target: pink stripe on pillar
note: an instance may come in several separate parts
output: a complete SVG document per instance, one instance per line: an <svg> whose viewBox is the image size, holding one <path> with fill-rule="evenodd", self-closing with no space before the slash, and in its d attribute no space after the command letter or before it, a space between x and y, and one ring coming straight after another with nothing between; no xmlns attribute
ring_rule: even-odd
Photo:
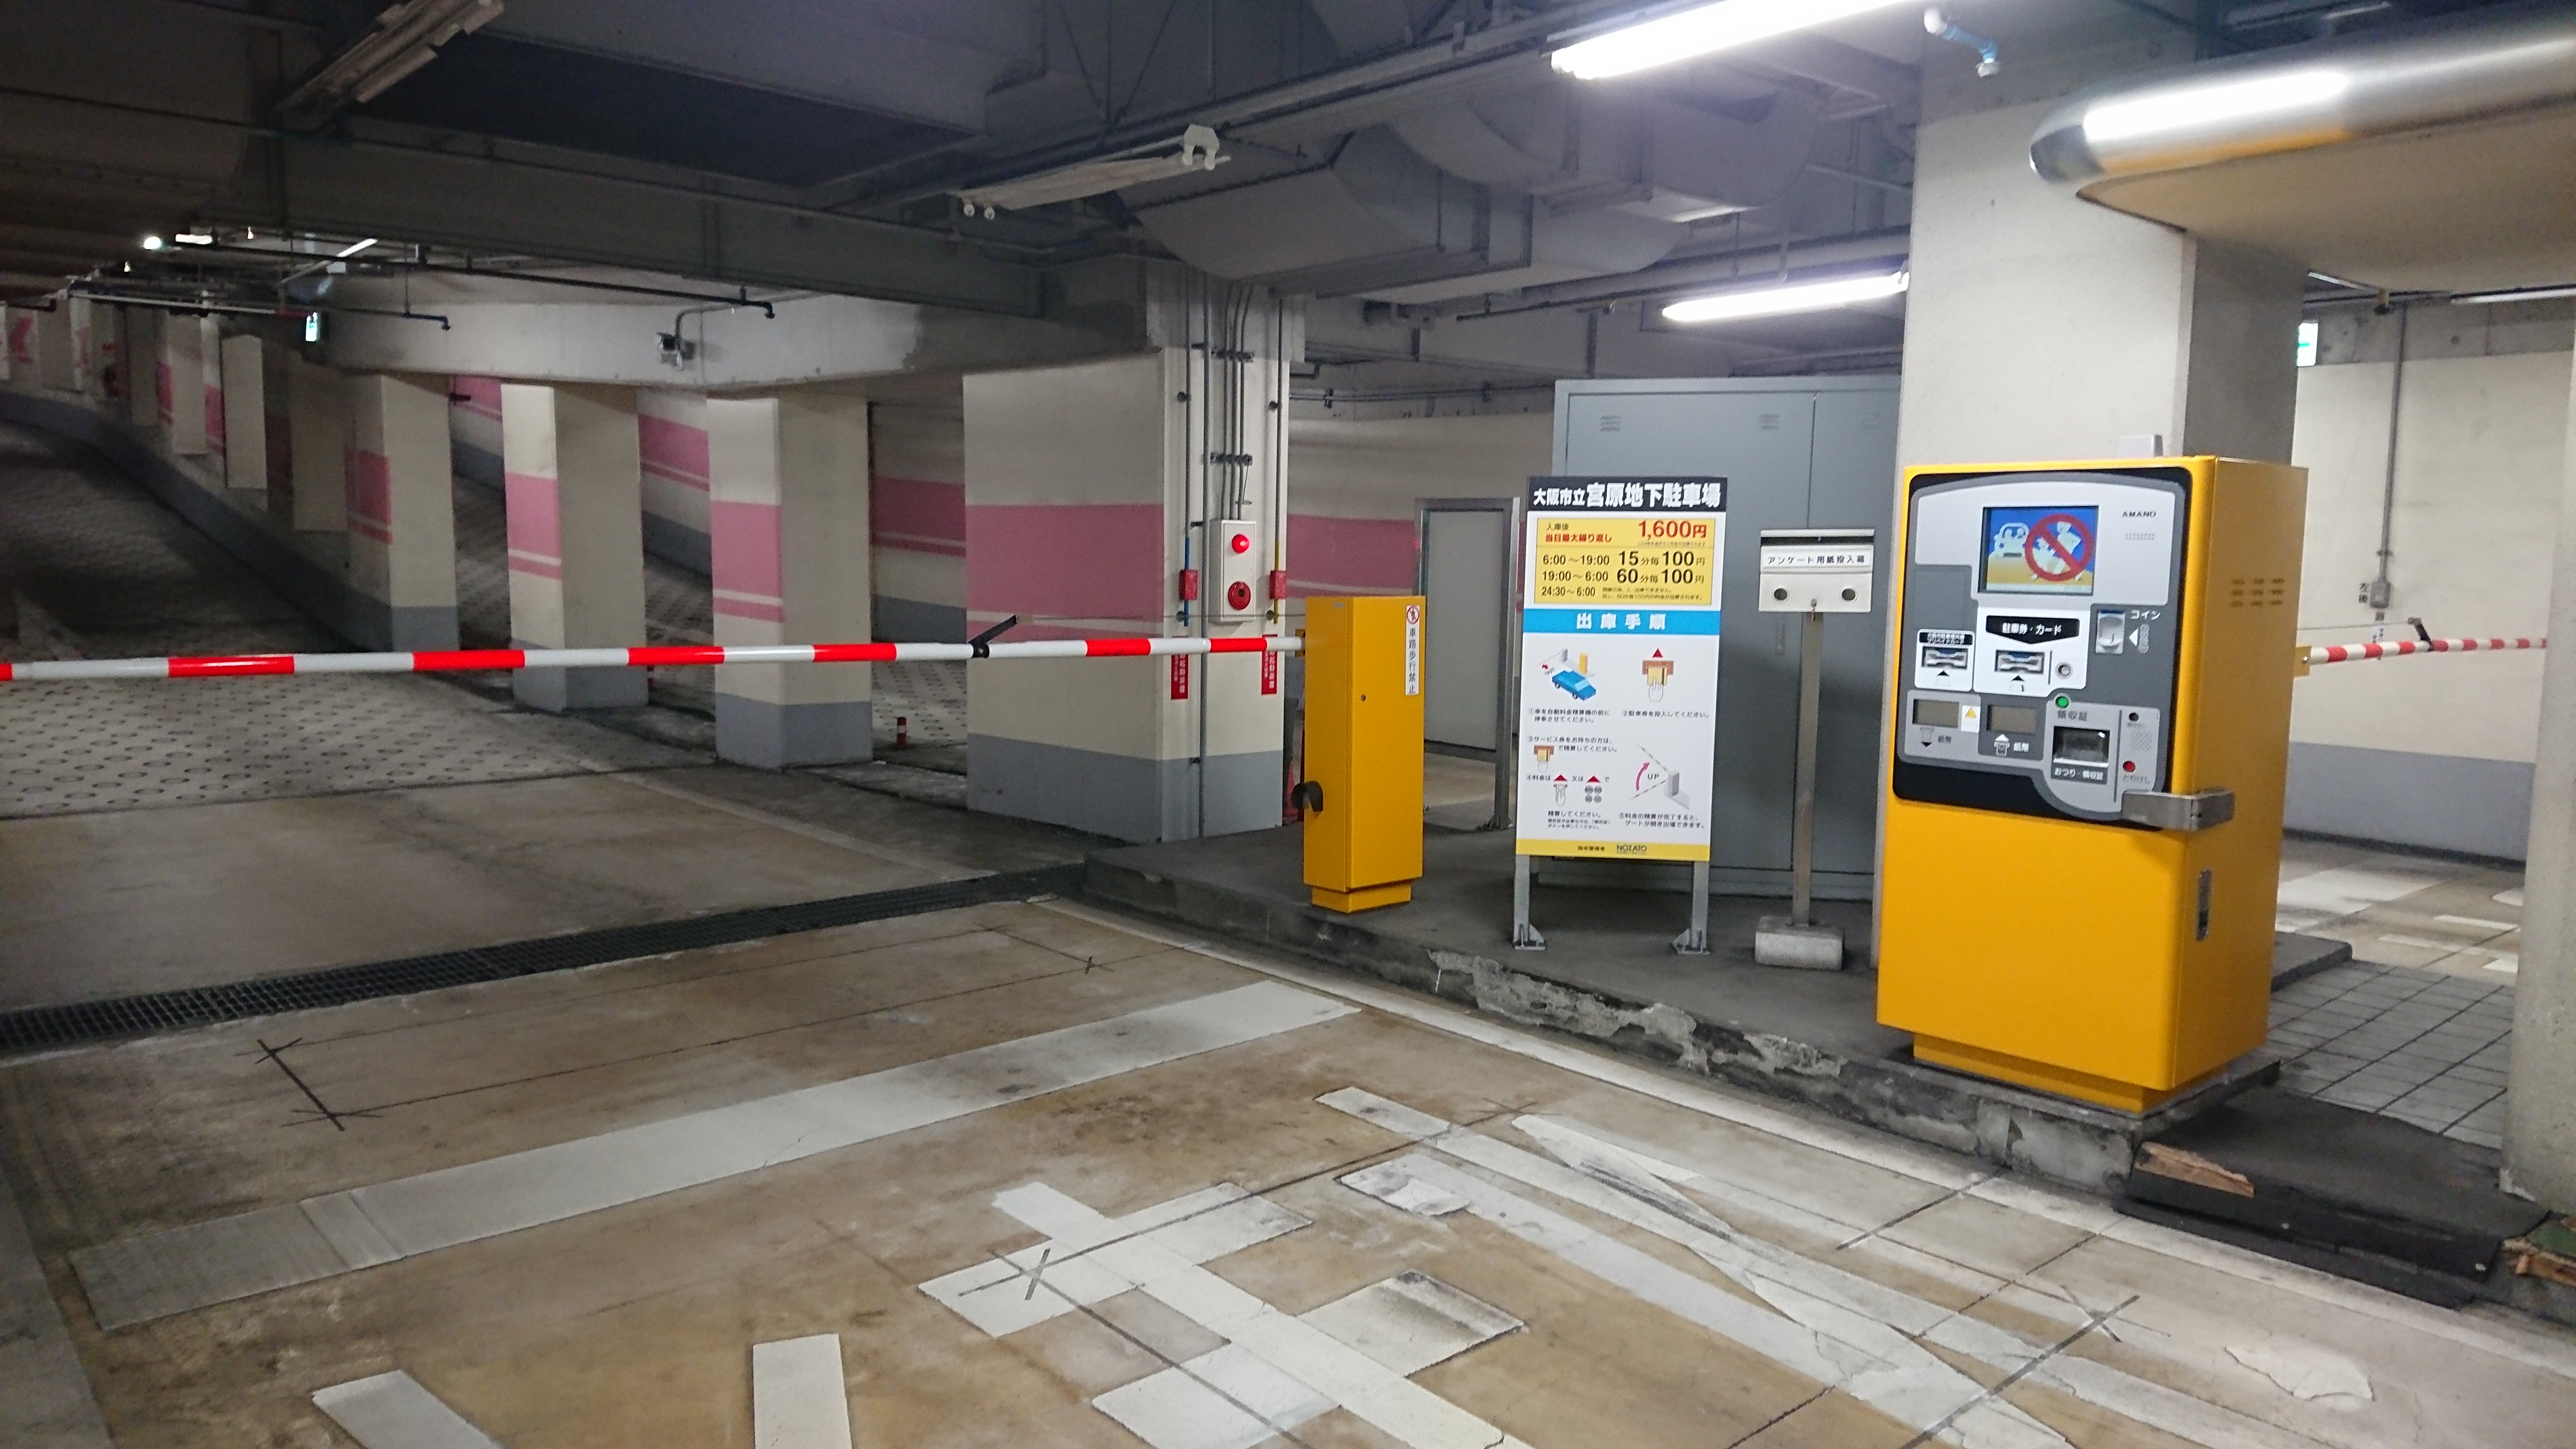
<svg viewBox="0 0 2576 1449"><path fill-rule="evenodd" d="M966 537L966 508L964 484L876 475L870 479L870 525L872 538L902 547L913 547L916 540L953 543L962 547Z"/></svg>
<svg viewBox="0 0 2576 1449"><path fill-rule="evenodd" d="M709 512L711 572L715 613L774 621L783 619L783 574L780 506L767 502L712 501Z"/></svg>
<svg viewBox="0 0 2576 1449"><path fill-rule="evenodd" d="M512 471L505 474L507 545L513 570L531 572L536 569L522 567L522 556L533 562L541 559L559 564L562 556L562 536L559 483L555 478Z"/></svg>
<svg viewBox="0 0 2576 1449"><path fill-rule="evenodd" d="M451 379L450 389L453 406L498 420L501 416L501 382L498 378L457 376Z"/></svg>
<svg viewBox="0 0 2576 1449"><path fill-rule="evenodd" d="M968 609L993 613L1083 618L1160 619L1173 583L1166 575L1163 508L1156 504L970 505L966 510Z"/></svg>
<svg viewBox="0 0 2576 1449"><path fill-rule="evenodd" d="M219 385L208 384L203 387L203 403L206 440L211 451L221 453L226 451L225 423L223 393Z"/></svg>
<svg viewBox="0 0 2576 1449"><path fill-rule="evenodd" d="M392 534L390 462L386 455L353 448L345 454L346 508L352 530L381 543L391 543Z"/></svg>
<svg viewBox="0 0 2576 1449"><path fill-rule="evenodd" d="M642 471L706 492L709 486L709 443L705 429L640 411L637 418Z"/></svg>
<svg viewBox="0 0 2576 1449"><path fill-rule="evenodd" d="M1417 546L1416 524L1410 519L1367 519L1291 513L1288 524L1289 559L1297 582L1291 585L1291 595L1301 597L1343 589L1406 594L1415 587Z"/></svg>

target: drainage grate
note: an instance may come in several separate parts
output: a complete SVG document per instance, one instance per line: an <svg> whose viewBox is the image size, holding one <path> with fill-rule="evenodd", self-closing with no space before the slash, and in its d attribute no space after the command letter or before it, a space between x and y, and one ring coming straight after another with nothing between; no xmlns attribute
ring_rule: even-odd
<svg viewBox="0 0 2576 1449"><path fill-rule="evenodd" d="M522 976L1075 890L1083 866L1070 864L779 906L751 908L665 922L541 938L395 960L338 966L266 978L0 1014L0 1052L95 1042Z"/></svg>

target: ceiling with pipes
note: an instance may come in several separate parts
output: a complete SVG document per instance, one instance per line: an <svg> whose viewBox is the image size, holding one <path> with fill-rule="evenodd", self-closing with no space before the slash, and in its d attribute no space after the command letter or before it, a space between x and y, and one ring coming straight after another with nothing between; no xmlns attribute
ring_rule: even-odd
<svg viewBox="0 0 2576 1449"><path fill-rule="evenodd" d="M95 272L210 297L307 299L337 271L544 276L713 297L808 289L1023 316L1047 315L1050 271L1100 256L1176 258L1219 278L1329 299L1421 325L1547 311L1605 312L1728 282L1883 266L1905 255L1913 138L1927 70L1966 73L1976 61L1902 5L1613 82L1574 81L1548 64L1567 32L1658 9L1640 0L771 0L172 0L85 0L79 5L12 5L0 20L0 290L25 296ZM2479 0L1965 0L1944 10L2008 43L2038 12L2154 17L2206 56L2259 50L2478 5ZM1746 368L1887 368L1901 341L1902 303L1726 326L1719 335ZM140 251L142 237L211 239Z"/></svg>

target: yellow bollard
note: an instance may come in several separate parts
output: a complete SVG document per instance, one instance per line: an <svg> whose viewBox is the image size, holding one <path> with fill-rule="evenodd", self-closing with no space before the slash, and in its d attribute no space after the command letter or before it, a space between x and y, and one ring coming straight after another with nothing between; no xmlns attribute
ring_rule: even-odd
<svg viewBox="0 0 2576 1449"><path fill-rule="evenodd" d="M1293 797L1304 813L1303 876L1316 905L1345 913L1407 902L1423 868L1424 709L1421 688L1424 599L1417 597L1319 597L1308 599L1305 657L1306 758L1304 776Z"/></svg>

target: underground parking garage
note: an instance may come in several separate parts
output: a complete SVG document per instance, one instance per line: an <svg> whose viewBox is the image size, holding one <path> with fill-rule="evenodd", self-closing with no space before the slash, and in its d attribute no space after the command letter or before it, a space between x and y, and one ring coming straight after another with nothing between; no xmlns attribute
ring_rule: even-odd
<svg viewBox="0 0 2576 1449"><path fill-rule="evenodd" d="M0 1444L44 1446L1104 1445L2556 1446L2576 1405L2576 675L2550 641L2576 635L2576 22L2554 4L2130 0L1242 0L580 6L563 0L102 0L0 10Z"/></svg>

